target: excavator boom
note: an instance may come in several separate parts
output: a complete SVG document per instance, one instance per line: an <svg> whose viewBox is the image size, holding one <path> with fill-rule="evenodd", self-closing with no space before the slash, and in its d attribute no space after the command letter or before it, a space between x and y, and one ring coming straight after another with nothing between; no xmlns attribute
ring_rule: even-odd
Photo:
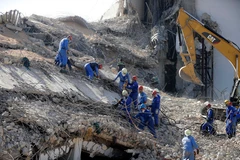
<svg viewBox="0 0 240 160"><path fill-rule="evenodd" d="M228 59L231 64L232 65L235 72L235 76L234 79L235 83L233 87L232 92L230 96L232 98L239 99L236 94L238 94L237 91L239 83L240 67L240 62L239 64L238 59L240 56L240 50L235 47L232 42L226 39L198 20L188 13L182 8L181 8L178 15L177 22L182 32L184 38L188 53L182 53L180 50L180 55L184 63L184 68L183 66L180 70L180 77L183 77L184 80L195 83L201 85L203 85L200 79L196 76L194 66L196 62L196 54L194 40L194 32L198 33L199 35L205 39L224 56Z"/></svg>

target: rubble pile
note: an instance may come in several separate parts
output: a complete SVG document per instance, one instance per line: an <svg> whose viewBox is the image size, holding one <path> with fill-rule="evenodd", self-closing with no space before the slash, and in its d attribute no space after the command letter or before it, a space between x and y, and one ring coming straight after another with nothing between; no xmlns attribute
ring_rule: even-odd
<svg viewBox="0 0 240 160"><path fill-rule="evenodd" d="M144 29L136 17L127 16L92 24L81 23L81 18L75 17L79 28L72 29L74 21L52 19L35 15L25 21L22 32L15 32L1 25L0 52L0 78L0 106L0 156L4 159L16 159L22 157L32 158L60 148L66 148L65 154L69 155L76 144L81 144L81 152L87 152L91 158L99 155L111 158L120 157L127 153L132 160L157 159L181 159L182 154L181 141L185 129L191 129L192 133L200 147L200 153L197 158L209 160L216 159L238 159L239 148L239 133L233 139L227 139L225 135L225 123L221 121L215 121L218 135L205 137L199 133L199 127L205 121L201 116L201 109L205 103L194 99L189 99L178 94L174 96L160 91L161 100L160 126L156 128L157 138L153 137L147 130L139 132L137 125L138 121L134 119L134 125L129 124L119 108L113 106L120 97L118 93L117 84L112 81L117 74L111 71L116 67L116 57L122 57L130 73L138 75L139 84L143 85L151 103L151 92L153 88L145 76L158 70L159 61L151 57L152 51L147 46L151 39L151 33ZM73 35L73 41L70 45L70 56L76 63L72 71L65 74L59 73L59 68L53 64L60 39L69 34ZM86 78L82 67L86 62L95 61L103 62L103 68L100 72L101 78L90 81ZM30 68L25 68L20 61L26 56L30 61ZM214 105L224 108L220 102L213 102ZM166 39L156 36L159 41ZM138 111L132 111L132 117ZM163 35L164 29L158 33Z"/></svg>

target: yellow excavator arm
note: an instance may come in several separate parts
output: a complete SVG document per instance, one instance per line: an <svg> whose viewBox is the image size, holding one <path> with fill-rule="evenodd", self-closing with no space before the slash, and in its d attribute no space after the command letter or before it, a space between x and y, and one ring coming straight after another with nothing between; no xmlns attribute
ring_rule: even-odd
<svg viewBox="0 0 240 160"><path fill-rule="evenodd" d="M232 42L226 39L211 29L207 26L206 26L184 10L185 9L181 8L178 15L177 22L182 32L184 38L188 53L182 53L181 48L180 49L180 55L184 63L184 66L180 69L179 73L180 77L187 81L200 85L203 85L201 80L199 79L195 73L194 66L196 62L196 55L194 39L193 31L197 33L202 37L205 39L215 48L229 60L233 67L235 71L235 78L234 76L235 83L232 90L231 97L236 97L235 94L237 88L238 88L240 72L240 64L238 60L240 57L240 50L236 48Z"/></svg>

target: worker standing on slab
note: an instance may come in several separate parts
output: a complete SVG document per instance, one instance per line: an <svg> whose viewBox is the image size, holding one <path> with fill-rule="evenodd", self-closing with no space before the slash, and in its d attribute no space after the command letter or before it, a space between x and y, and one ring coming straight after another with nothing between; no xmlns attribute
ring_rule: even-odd
<svg viewBox="0 0 240 160"><path fill-rule="evenodd" d="M113 81L115 82L117 78L121 79L119 81L119 89L122 93L123 89L123 86L125 82L130 83L130 78L126 68L124 68L119 72L118 73L116 77Z"/></svg>
<svg viewBox="0 0 240 160"><path fill-rule="evenodd" d="M148 126L148 128L151 134L153 134L154 138L158 138L156 136L155 128L154 127L154 123L153 121L151 112L147 109L146 110L146 106L145 104L141 104L140 107L140 112L135 116L133 117L135 118L139 118L140 120L139 127L138 125L139 129L144 130L144 127L147 126Z"/></svg>
<svg viewBox="0 0 240 160"><path fill-rule="evenodd" d="M84 66L87 77L91 80L92 80L95 75L97 78L99 78L99 74L98 70L101 69L102 69L102 64L99 64L95 62L91 63L86 63Z"/></svg>
<svg viewBox="0 0 240 160"><path fill-rule="evenodd" d="M132 123L130 112L131 112L131 107L132 99L129 95L127 91L128 90L124 90L123 89L122 94L123 97L119 103L122 107L121 106L121 110L125 111L126 113L126 118L129 119L129 122Z"/></svg>
<svg viewBox="0 0 240 160"><path fill-rule="evenodd" d="M72 36L71 35L67 36L68 37L62 39L59 44L59 47L57 56L55 58L55 63L56 65L59 64L61 68L65 70L66 68L66 67L68 60L67 53L69 49L69 42L72 41Z"/></svg>
<svg viewBox="0 0 240 160"><path fill-rule="evenodd" d="M135 110L136 108L137 110L138 98L138 89L137 76L133 76L132 78L132 82L127 84L128 83L124 83L126 84L126 88L129 89L131 89L131 92L129 96L132 98Z"/></svg>
<svg viewBox="0 0 240 160"><path fill-rule="evenodd" d="M183 151L183 160L195 160L194 153L199 154L199 148L193 136L191 136L191 132L188 128L186 131L185 129L184 135L185 133L185 137L182 139ZM196 149L196 153L195 151Z"/></svg>
<svg viewBox="0 0 240 160"><path fill-rule="evenodd" d="M147 102L147 96L145 92L143 92L143 86L139 86L138 91L139 91L138 98L138 108L140 112L140 108L141 104L146 104Z"/></svg>
<svg viewBox="0 0 240 160"><path fill-rule="evenodd" d="M158 116L160 111L160 103L161 97L157 92L156 90L153 90L152 94L153 100L152 99L152 104L148 106L151 108L152 115L154 118L154 123L155 127L158 127L159 125L159 120Z"/></svg>
<svg viewBox="0 0 240 160"><path fill-rule="evenodd" d="M237 112L236 108L232 106L232 104L229 100L225 100L224 102L226 106L226 133L228 137L229 138L233 138L231 137L235 136L236 132L236 124Z"/></svg>
<svg viewBox="0 0 240 160"><path fill-rule="evenodd" d="M207 116L206 118L207 122L203 123L202 127L201 125L201 130L203 133L204 134L208 133L210 134L214 134L213 122L214 120L214 113L212 107L211 109L211 104L209 104L206 106L207 110Z"/></svg>

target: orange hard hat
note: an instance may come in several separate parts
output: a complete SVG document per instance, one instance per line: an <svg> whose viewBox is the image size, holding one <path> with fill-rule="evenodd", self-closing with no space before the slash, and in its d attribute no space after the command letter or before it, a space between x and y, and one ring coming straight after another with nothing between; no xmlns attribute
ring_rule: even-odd
<svg viewBox="0 0 240 160"><path fill-rule="evenodd" d="M143 86L141 86L143 85L139 86L138 90L139 88L139 90L143 90Z"/></svg>
<svg viewBox="0 0 240 160"><path fill-rule="evenodd" d="M133 80L137 81L135 80L137 80L137 76L133 76L132 79Z"/></svg>

